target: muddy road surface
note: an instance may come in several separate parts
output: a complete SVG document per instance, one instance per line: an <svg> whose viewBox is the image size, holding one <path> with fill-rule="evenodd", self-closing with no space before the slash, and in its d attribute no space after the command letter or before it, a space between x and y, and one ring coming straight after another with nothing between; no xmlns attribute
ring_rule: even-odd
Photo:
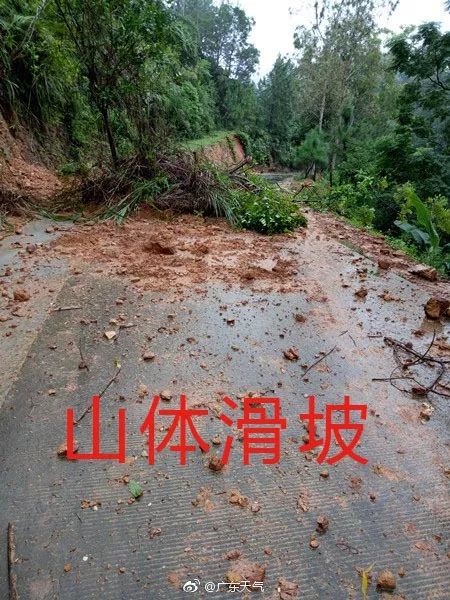
<svg viewBox="0 0 450 600"><path fill-rule="evenodd" d="M19 597L24 600L75 599L141 600L222 597L235 587L237 596L274 599L345 600L366 598L448 599L450 586L449 521L449 398L441 394L416 397L397 388L411 389L411 380L372 381L390 377L397 363L387 337L412 345L421 356L427 351L442 362L449 359L449 322L426 320L423 306L432 294L449 294L448 283L405 279L395 267L384 269L357 252L348 230L333 236L333 227L310 214L310 227L293 235L270 238L232 231L223 221L189 217L163 221L143 212L120 230L111 225L63 227L61 232L42 222L0 241L2 402L0 413L0 598L9 594L7 526L14 525L15 554L10 569ZM316 462L323 447L300 451L310 438L298 414L306 412L313 393L319 414L349 395L353 403L367 405L367 419L350 418L364 427L354 454L368 460L364 465L349 457L332 464ZM250 455L250 465L244 465L245 434L239 424L248 397L279 398L280 418L286 419L277 464L263 464L264 455ZM191 436L185 465L179 465L178 434L149 461L148 433L139 431L156 394L162 395L158 410L179 410L181 394L187 397L187 409L206 412L191 419L200 437L210 447L205 453ZM126 449L119 460L66 460L66 409L71 407L78 422L73 431L79 455L93 450L91 397L100 393L100 451L118 453L119 410L126 409ZM436 379L440 363L419 362L411 370L423 386ZM156 445L164 443L174 416L156 413L154 427ZM227 467L216 466L230 435L233 439ZM341 451L333 436L327 459ZM325 437L324 421L317 421L317 436ZM408 360L408 353L397 353L397 359ZM439 382L450 386L447 374Z"/></svg>

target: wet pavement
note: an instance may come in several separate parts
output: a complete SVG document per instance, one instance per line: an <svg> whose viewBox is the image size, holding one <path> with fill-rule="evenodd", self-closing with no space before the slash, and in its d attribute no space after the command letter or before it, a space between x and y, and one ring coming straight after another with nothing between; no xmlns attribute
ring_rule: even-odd
<svg viewBox="0 0 450 600"><path fill-rule="evenodd" d="M380 274L374 264L312 230L298 246L299 265L297 279L316 283L297 293L257 293L248 286L205 285L203 294L187 291L181 298L162 292L142 292L122 279L92 275L92 266L73 276L61 265L60 291L53 293L51 306L81 306L79 310L47 313L0 411L0 530L5 532L8 522L15 524L18 561L14 566L20 599L169 599L223 596L223 592L206 592L205 583L221 583L238 571L243 558L265 569L263 597L341 600L363 598L359 571L373 566L373 579L366 596L377 599L383 594L376 587L376 574L387 568L395 575L397 599L449 599L450 579L448 536L450 519L448 430L449 426L448 398L429 396L435 410L427 423L419 419L422 402L372 378L388 377L395 365L391 350L383 342L384 335L411 342L424 352L436 326L439 337L448 333L448 326L423 322L423 305L429 295L391 272ZM365 466L347 458L335 465L317 464L314 454L298 451L306 432L297 415L306 411L308 395L316 394L318 411L350 394L353 402L368 404L368 415L357 453L369 460ZM249 466L242 465L243 441L234 440L228 467L217 473L208 468L209 455L222 453L226 436L239 433L228 428L217 416L224 411L234 420L243 413L241 398L250 393L268 397L279 396L287 427L282 436L280 464L264 466L256 455ZM184 467L177 464L177 454L166 449L156 454L155 465L148 465L146 439L139 431L154 394L167 389L174 395L162 408L178 408L180 394L186 394L190 407L208 409L209 415L194 420L200 434L209 444L218 435L222 443L205 455L197 448ZM117 410L126 408L126 465L111 461L68 461L55 455L65 436L66 409L73 406L76 418L86 412L91 396L102 391L115 376L118 363L122 368L101 399L101 451L117 451ZM91 416L88 412L74 431L82 453L91 451ZM8 598L6 540L0 547L0 598ZM139 501L131 502L127 479L139 482L144 492ZM157 417L157 441L167 433L168 417ZM298 586L298 593L278 591L280 577ZM250 499L243 507L229 501L233 490ZM193 594L181 590L185 581L199 580L199 590ZM323 534L316 533L318 516L327 516L330 525ZM291 347L299 349L299 361L287 361L282 352ZM306 368L336 346L335 350L303 376ZM223 403L225 394L238 403L235 412ZM363 285L369 292L364 300L353 295ZM116 331L115 339L107 340L104 331ZM155 353L154 360L144 361L144 352ZM426 332L422 338L412 335L420 327ZM304 315L305 323L296 322L294 314ZM310 545L312 537L320 543L314 550ZM339 451L332 443L330 453Z"/></svg>

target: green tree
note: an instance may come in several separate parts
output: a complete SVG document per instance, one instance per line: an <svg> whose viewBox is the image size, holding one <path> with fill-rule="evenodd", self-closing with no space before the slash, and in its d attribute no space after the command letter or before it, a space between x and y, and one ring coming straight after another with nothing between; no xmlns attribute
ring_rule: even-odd
<svg viewBox="0 0 450 600"><path fill-rule="evenodd" d="M271 139L271 155L274 160L283 164L290 164L292 143L296 132L296 112L298 101L298 77L296 68L292 61L279 56L275 62L273 69L261 83L259 92L261 101L264 126Z"/></svg>
<svg viewBox="0 0 450 600"><path fill-rule="evenodd" d="M449 162L450 118L449 98L450 88L450 32L442 33L436 23L426 23L414 30L409 30L393 38L389 45L392 58L392 69L397 72L402 79L402 89L398 102L399 115L397 125L393 133L381 139L379 145L379 166L381 171L396 182L401 183L412 182L420 196L427 197L442 194L448 196L450 191L450 166Z"/></svg>
<svg viewBox="0 0 450 600"><path fill-rule="evenodd" d="M326 168L328 160L328 146L323 133L318 128L314 128L307 133L303 142L297 150L295 154L295 166L305 168L305 177L308 177L312 171L314 181L316 178L317 168Z"/></svg>
<svg viewBox="0 0 450 600"><path fill-rule="evenodd" d="M151 109L152 95L146 93L145 85L157 64L164 65L169 58L168 48L173 32L171 28L170 16L160 0L93 0L89 2L82 0L54 0L57 15L65 26L67 34L72 43L73 51L78 58L82 74L86 79L91 100L101 115L113 162L117 163L119 157L116 138L112 123L112 114L115 109L121 109L135 128L139 143L143 144L151 134L149 118ZM128 135L125 128L121 133Z"/></svg>

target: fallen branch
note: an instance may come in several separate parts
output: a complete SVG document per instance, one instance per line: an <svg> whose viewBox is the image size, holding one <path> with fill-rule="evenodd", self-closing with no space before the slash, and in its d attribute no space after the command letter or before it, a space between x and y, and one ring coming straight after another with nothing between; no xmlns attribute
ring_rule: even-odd
<svg viewBox="0 0 450 600"><path fill-rule="evenodd" d="M404 343L389 337L384 337L385 343L393 348L395 358L397 365L388 378L373 378L372 381L377 382L387 381L394 387L400 391L418 396L426 396L430 393L443 397L450 397L450 395L436 388L442 388L449 389L441 380L447 373L447 365L450 364L450 360L444 360L429 354L434 344L436 335L434 330L431 342L425 351L421 353L415 350L412 345ZM439 366L439 373L435 377L431 383L423 383L416 378L410 375L402 375L400 373L420 364L426 365L432 368ZM411 381L418 387L413 387L406 389L396 384L396 381ZM401 357L400 352L408 354L416 358L415 360L407 359Z"/></svg>
<svg viewBox="0 0 450 600"><path fill-rule="evenodd" d="M303 373L303 377L311 370L333 352L336 350L337 346L335 346L325 354L322 356L306 369L307 370Z"/></svg>
<svg viewBox="0 0 450 600"><path fill-rule="evenodd" d="M440 364L450 364L450 360L445 360L439 359L435 357L426 356L427 353L422 354L416 351L411 347L399 341L389 337L384 337L385 343L392 346L400 348L406 352L411 354L424 361L437 363Z"/></svg>
<svg viewBox="0 0 450 600"><path fill-rule="evenodd" d="M111 379L108 382L102 391L99 395L100 398L104 395L109 388L116 380L121 371L122 367L121 364L119 364L115 373ZM85 416L91 411L92 407L92 402L85 410L82 414L76 422L75 420L75 425L78 425Z"/></svg>
<svg viewBox="0 0 450 600"><path fill-rule="evenodd" d="M51 310L51 312L59 312L75 310L79 310L83 307L79 306L59 306L61 307L57 307Z"/></svg>
<svg viewBox="0 0 450 600"><path fill-rule="evenodd" d="M17 590L17 576L14 572L14 567L16 560L16 555L15 532L14 526L10 523L8 523L7 530L7 555L8 573L9 595L9 600L19 600L19 596Z"/></svg>

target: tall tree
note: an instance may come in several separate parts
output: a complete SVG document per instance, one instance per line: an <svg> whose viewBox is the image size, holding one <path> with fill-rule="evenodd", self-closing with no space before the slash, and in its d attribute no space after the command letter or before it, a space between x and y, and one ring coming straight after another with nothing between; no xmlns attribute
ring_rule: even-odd
<svg viewBox="0 0 450 600"><path fill-rule="evenodd" d="M289 163L292 144L296 131L296 112L298 100L298 80L297 69L292 61L279 56L275 62L273 69L260 85L260 95L263 111L264 125L271 138L271 153L274 160L280 162Z"/></svg>

